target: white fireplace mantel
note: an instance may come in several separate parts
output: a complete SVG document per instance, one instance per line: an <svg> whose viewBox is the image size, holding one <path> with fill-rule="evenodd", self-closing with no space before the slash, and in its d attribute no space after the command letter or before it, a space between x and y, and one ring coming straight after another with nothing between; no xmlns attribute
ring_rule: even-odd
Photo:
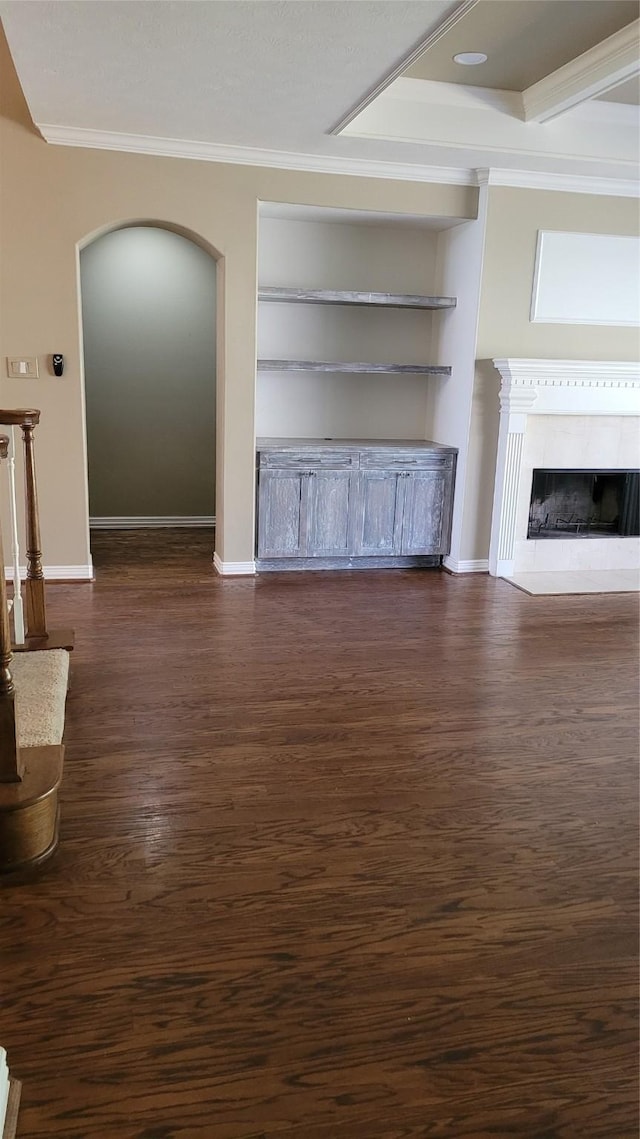
<svg viewBox="0 0 640 1139"><path fill-rule="evenodd" d="M511 359L492 360L502 379L500 394L500 420L489 562L490 574L507 578L513 576L518 490L520 482L524 436L529 415L574 415L615 416L640 415L640 363L564 360Z"/></svg>

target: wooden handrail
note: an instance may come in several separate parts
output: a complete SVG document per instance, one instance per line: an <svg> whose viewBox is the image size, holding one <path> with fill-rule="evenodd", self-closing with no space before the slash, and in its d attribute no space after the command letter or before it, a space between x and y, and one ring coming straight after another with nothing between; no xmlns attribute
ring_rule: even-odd
<svg viewBox="0 0 640 1139"><path fill-rule="evenodd" d="M25 424L35 427L40 421L40 410L34 409L0 409L0 425L7 426L22 426Z"/></svg>

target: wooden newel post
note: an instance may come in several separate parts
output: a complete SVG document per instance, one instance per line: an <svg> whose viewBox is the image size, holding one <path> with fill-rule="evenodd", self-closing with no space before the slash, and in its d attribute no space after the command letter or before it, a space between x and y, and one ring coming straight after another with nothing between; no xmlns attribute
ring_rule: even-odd
<svg viewBox="0 0 640 1139"><path fill-rule="evenodd" d="M16 636L14 651L34 651L61 648L72 650L74 642L73 630L66 629L48 631L46 620L45 581L43 572L34 453L34 430L40 421L40 411L36 409L0 409L0 425L22 428L24 451L26 550L27 570L25 588L26 636L22 635L22 611L19 593L18 539L17 528L13 531L15 589L14 606L19 605L20 636ZM11 462L13 451L9 450L9 457Z"/></svg>
<svg viewBox="0 0 640 1139"><path fill-rule="evenodd" d="M0 594L0 783L18 782L22 779L23 769L17 744L15 709L15 690L10 669L10 665L12 657L10 628L4 565L4 557L1 532L0 534Z"/></svg>
<svg viewBox="0 0 640 1139"><path fill-rule="evenodd" d="M40 415L39 411L32 411L24 419L21 424L23 435L25 462L25 512L27 547L26 552L27 563L26 606L26 635L31 638L47 638L45 594L45 585L41 559L42 559L33 440L33 430L39 421Z"/></svg>

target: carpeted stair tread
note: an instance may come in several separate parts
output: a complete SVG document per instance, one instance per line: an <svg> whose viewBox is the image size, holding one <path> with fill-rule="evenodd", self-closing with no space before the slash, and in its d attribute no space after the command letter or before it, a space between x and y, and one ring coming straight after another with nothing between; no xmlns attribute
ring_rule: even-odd
<svg viewBox="0 0 640 1139"><path fill-rule="evenodd" d="M22 747L34 747L58 745L62 742L69 668L69 651L55 650L16 653L10 664L16 691L16 715L18 744Z"/></svg>

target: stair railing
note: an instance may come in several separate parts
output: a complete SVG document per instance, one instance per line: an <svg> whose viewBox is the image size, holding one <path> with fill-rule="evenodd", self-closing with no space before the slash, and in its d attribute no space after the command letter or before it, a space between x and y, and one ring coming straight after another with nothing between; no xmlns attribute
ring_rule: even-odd
<svg viewBox="0 0 640 1139"><path fill-rule="evenodd" d="M0 426L21 428L24 448L25 515L26 543L26 577L24 586L26 618L26 629L22 633L22 641L16 636L14 643L15 649L73 648L74 637L72 631L66 629L50 633L47 628L45 581L43 573L34 448L34 431L40 420L40 411L36 409L0 409ZM12 521L12 545L14 560L14 597L20 594L20 578L17 518L14 526ZM15 500L15 454L14 450L13 496ZM15 501L12 507L12 518L15 517Z"/></svg>
<svg viewBox="0 0 640 1139"><path fill-rule="evenodd" d="M58 843L58 789L62 778L64 751L63 743L40 746L22 746L23 734L18 730L17 717L16 688L12 674L12 646L6 582L4 571L0 575L0 874L36 867L53 853ZM0 566L5 567L2 535L0 530ZM31 662L23 655L20 670L16 659L14 667L24 673L24 666ZM43 660L38 653L30 661Z"/></svg>
<svg viewBox="0 0 640 1139"><path fill-rule="evenodd" d="M13 622L13 638L16 645L22 645L25 641L22 590L19 561L20 554L19 545L15 465L15 429L11 426L9 435L0 435L0 459L6 460L8 470L10 523L11 528L12 570L13 597L10 605Z"/></svg>
<svg viewBox="0 0 640 1139"><path fill-rule="evenodd" d="M0 784L21 782L24 771L24 765L20 756L17 740L16 719L15 688L10 668L12 657L11 633L4 568L0 575ZM0 565L4 567L2 535L0 530Z"/></svg>

